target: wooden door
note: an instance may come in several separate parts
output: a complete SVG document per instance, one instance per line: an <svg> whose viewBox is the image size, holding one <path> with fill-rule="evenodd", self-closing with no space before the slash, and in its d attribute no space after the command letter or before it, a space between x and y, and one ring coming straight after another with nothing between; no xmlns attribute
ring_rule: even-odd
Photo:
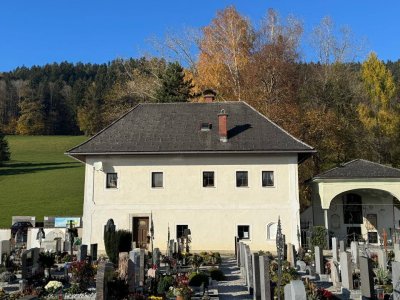
<svg viewBox="0 0 400 300"><path fill-rule="evenodd" d="M149 231L149 218L147 217L134 217L133 220L133 241L135 241L138 247L143 249L147 249L148 243L148 238L147 238Z"/></svg>

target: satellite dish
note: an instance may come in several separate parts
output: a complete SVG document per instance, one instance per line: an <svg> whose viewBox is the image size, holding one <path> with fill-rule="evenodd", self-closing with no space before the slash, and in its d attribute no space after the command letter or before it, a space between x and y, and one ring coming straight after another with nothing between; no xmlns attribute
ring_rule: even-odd
<svg viewBox="0 0 400 300"><path fill-rule="evenodd" d="M95 170L98 171L103 171L103 164L100 160L99 162L95 162L93 165Z"/></svg>

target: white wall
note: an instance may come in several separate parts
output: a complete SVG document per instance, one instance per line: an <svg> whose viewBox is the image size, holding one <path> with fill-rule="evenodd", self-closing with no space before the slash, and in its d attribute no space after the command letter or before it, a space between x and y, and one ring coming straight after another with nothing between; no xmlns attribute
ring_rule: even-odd
<svg viewBox="0 0 400 300"><path fill-rule="evenodd" d="M0 241L5 240L9 240L11 237L11 229L0 229Z"/></svg>
<svg viewBox="0 0 400 300"><path fill-rule="evenodd" d="M297 155L178 155L172 156L148 155L144 156L99 157L87 159L85 182L85 199L83 221L83 244L99 243L99 251L103 251L103 229L108 219L113 218L118 229L132 229L132 217L137 216L148 216L152 211L155 230L155 247L166 249L168 224L172 234L171 238L175 238L176 224L188 225L192 232L192 250L211 250L234 251L234 237L237 233L237 225L250 225L251 240L248 242L254 250L275 250L275 240L267 240L266 226L281 217L283 231L286 236L286 241L297 245L297 226L299 222ZM261 187L261 171L274 171L275 179L275 187ZM215 187L205 189L202 185L202 171L215 171ZM106 172L118 172L118 189L105 189ZM164 172L164 188L151 188L151 172ZM236 187L236 171L248 171L249 187L241 188ZM94 170L92 165L96 161L103 161L104 172ZM93 197L93 181L95 188Z"/></svg>

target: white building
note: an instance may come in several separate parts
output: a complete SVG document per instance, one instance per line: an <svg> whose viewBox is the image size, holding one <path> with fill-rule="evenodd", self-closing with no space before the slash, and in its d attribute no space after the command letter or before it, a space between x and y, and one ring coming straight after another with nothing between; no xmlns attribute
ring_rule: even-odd
<svg viewBox="0 0 400 300"><path fill-rule="evenodd" d="M166 250L169 227L172 239L179 237L185 228L191 228L192 250L233 251L235 235L244 240L255 250L275 250L276 223L280 215L285 240L298 246L299 206L298 175L298 164L308 158L315 150L283 130L244 102L139 104L112 124L85 142L68 151L67 154L86 164L83 218L83 244L98 244L99 252L104 251L103 229L108 220L112 218L117 228L131 230L139 247L147 247L151 215L154 223L154 246Z"/></svg>

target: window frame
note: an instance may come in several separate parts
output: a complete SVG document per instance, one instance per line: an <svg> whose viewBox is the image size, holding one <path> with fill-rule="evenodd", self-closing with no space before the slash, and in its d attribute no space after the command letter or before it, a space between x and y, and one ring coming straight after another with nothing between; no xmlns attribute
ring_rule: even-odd
<svg viewBox="0 0 400 300"><path fill-rule="evenodd" d="M202 187L205 188L214 188L216 187L215 180L215 171L202 171ZM212 173L212 185L205 185L205 173Z"/></svg>
<svg viewBox="0 0 400 300"><path fill-rule="evenodd" d="M250 241L251 239L251 226L248 224L238 224L236 227L236 231L237 237L240 239L238 240L243 240ZM239 227L245 227L247 226L248 228L248 237L246 238L244 237L240 238L239 231ZM245 232L244 230L243 233Z"/></svg>
<svg viewBox="0 0 400 300"><path fill-rule="evenodd" d="M235 184L237 188L248 188L249 186L249 176L248 171L236 171L236 174L235 179L236 183ZM246 175L246 185L238 185L238 177L239 173L247 174Z"/></svg>
<svg viewBox="0 0 400 300"><path fill-rule="evenodd" d="M106 175L106 182L105 186L107 190L114 190L119 188L119 186L118 173L116 172L107 172ZM110 183L109 178L112 176L110 175L115 175L116 177L116 182L115 186L112 186L108 183Z"/></svg>
<svg viewBox="0 0 400 300"><path fill-rule="evenodd" d="M268 188L275 187L275 172L271 170L267 171L269 170L263 170L261 176L261 183L263 188ZM264 173L272 173L272 185L270 184L264 185Z"/></svg>
<svg viewBox="0 0 400 300"><path fill-rule="evenodd" d="M152 171L151 174L151 188L154 189L160 189L164 188L164 172L160 171ZM157 174L161 174L161 178L162 182L161 181L161 186L157 186L156 183L155 177L153 177Z"/></svg>

